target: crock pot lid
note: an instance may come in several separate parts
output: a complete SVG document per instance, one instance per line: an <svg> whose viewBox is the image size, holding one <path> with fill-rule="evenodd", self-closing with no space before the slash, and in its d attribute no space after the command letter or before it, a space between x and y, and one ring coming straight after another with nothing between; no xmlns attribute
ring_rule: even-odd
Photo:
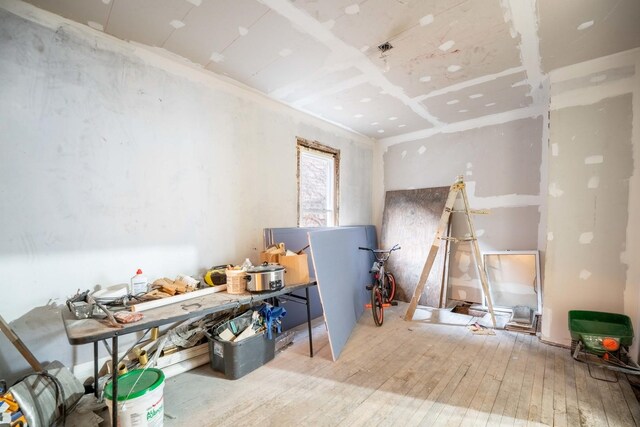
<svg viewBox="0 0 640 427"><path fill-rule="evenodd" d="M255 266L247 270L247 273L258 273L273 272L285 270L283 269L285 268L279 265L267 265L265 266Z"/></svg>

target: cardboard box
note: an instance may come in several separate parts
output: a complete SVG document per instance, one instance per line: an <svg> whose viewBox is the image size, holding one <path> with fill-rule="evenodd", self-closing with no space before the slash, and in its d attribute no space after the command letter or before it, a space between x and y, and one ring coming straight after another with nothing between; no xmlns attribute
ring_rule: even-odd
<svg viewBox="0 0 640 427"><path fill-rule="evenodd" d="M278 263L278 261L280 256L279 254L269 253L265 251L261 252L259 256L260 264L265 263L263 262L272 263Z"/></svg>
<svg viewBox="0 0 640 427"><path fill-rule="evenodd" d="M300 255L287 256L281 255L278 259L278 263L284 267L285 267L285 276L284 274L285 285L308 283L310 278L309 275L308 261L307 254L302 254Z"/></svg>

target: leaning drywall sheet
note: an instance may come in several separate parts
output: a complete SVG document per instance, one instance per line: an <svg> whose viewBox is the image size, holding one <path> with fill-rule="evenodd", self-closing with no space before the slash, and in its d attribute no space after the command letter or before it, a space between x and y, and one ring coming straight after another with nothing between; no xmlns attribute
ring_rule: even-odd
<svg viewBox="0 0 640 427"><path fill-rule="evenodd" d="M382 248L390 248L396 243L401 245L402 249L392 254L388 263L389 271L393 272L396 278L397 290L397 299L404 301L410 301L422 272L427 256L433 242L449 191L449 187L438 187L410 190L388 191L386 194L382 230ZM419 305L425 305L438 308L443 274L444 258L444 244L442 244L428 278L427 283L419 301Z"/></svg>
<svg viewBox="0 0 640 427"><path fill-rule="evenodd" d="M309 244L308 235L309 231L316 231L330 229L325 227L319 228L309 228L287 227L285 228L270 228L264 229L264 241L265 247L275 243L285 242L286 248L297 252ZM287 314L282 320L284 329L287 330L306 322L307 318L306 306L301 304L292 303L286 305ZM309 292L311 318L316 318L322 315L323 311L317 287L310 287ZM310 277L315 277L315 273L312 260L309 249L304 250L308 255L308 264ZM292 293L305 298L305 291L302 290Z"/></svg>
<svg viewBox="0 0 640 427"><path fill-rule="evenodd" d="M296 227L268 228L264 229L264 243L265 247L277 243L283 242L289 250L298 251L310 244L309 243L308 233L343 228L354 228L363 229L366 235L366 246L372 248L377 247L377 236L375 226L371 225L364 226L336 227ZM286 306L288 315L283 318L283 326L285 330L290 329L307 321L306 305L298 304L293 303ZM316 318L324 314L317 286L309 288L310 308L311 318ZM314 278L316 277L312 259L309 248L307 250L309 267L310 277ZM367 263L369 267L373 261L373 255L366 253L362 253L369 256ZM294 295L305 297L305 290L295 291Z"/></svg>
<svg viewBox="0 0 640 427"><path fill-rule="evenodd" d="M337 360L359 318L364 311L364 306L370 297L365 287L369 280L370 257L368 252L357 250L361 246L365 246L369 244L365 227L346 227L337 229L309 233L309 238L318 287L324 311L325 322L327 326L330 345L333 361Z"/></svg>

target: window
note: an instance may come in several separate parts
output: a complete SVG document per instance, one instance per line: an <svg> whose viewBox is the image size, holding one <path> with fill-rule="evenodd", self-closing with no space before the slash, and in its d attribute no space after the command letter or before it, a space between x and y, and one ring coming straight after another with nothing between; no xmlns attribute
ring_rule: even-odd
<svg viewBox="0 0 640 427"><path fill-rule="evenodd" d="M298 227L307 227L336 226L338 222L339 157L340 151L313 141L309 141L298 138L297 146L298 174Z"/></svg>

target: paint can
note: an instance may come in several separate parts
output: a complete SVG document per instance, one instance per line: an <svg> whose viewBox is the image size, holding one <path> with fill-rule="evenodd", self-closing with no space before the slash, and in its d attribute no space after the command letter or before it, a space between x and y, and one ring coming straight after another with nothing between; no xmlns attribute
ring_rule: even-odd
<svg viewBox="0 0 640 427"><path fill-rule="evenodd" d="M117 398L118 412L118 426L123 427L143 426L154 427L159 427L163 426L164 409L163 392L165 376L162 370L153 368L147 369L137 369L118 377L118 394ZM105 400L111 414L114 400L113 395L113 385L111 380L104 389Z"/></svg>

